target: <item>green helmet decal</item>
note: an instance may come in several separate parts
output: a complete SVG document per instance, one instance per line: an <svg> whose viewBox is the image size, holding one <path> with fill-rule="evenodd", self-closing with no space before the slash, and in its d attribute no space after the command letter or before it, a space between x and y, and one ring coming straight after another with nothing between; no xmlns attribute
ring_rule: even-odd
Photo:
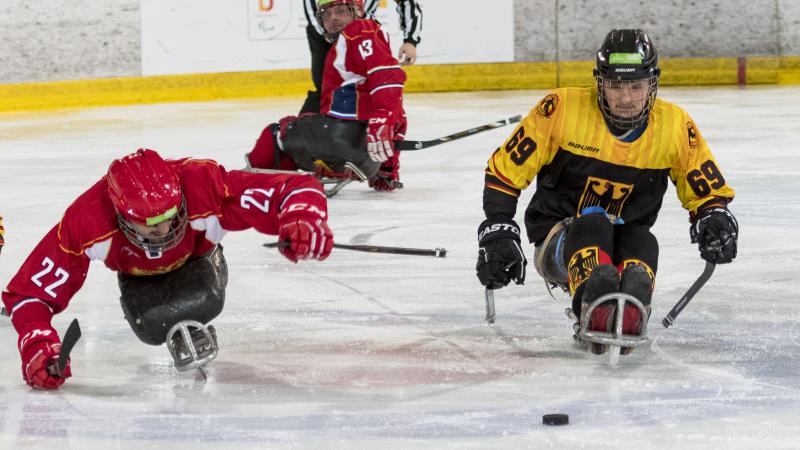
<svg viewBox="0 0 800 450"><path fill-rule="evenodd" d="M178 207L172 207L162 214L152 217L146 217L146 225L150 226L155 225L164 221L170 219L176 215L178 211Z"/></svg>
<svg viewBox="0 0 800 450"><path fill-rule="evenodd" d="M641 53L611 53L609 56L609 64L642 64L643 60Z"/></svg>

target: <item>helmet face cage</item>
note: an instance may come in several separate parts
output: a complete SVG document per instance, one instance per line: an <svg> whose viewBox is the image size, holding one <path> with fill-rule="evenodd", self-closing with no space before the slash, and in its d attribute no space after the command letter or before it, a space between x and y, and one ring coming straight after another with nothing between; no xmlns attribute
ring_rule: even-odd
<svg viewBox="0 0 800 450"><path fill-rule="evenodd" d="M150 255L159 255L164 252L175 248L182 240L186 232L188 222L185 205L185 200L182 198L181 204L176 213L170 220L169 230L164 236L152 237L144 236L133 227L132 223L121 214L117 214L119 226L128 240L136 246L146 251Z"/></svg>
<svg viewBox="0 0 800 450"><path fill-rule="evenodd" d="M660 72L657 53L650 39L642 29L616 29L609 32L597 53L596 66L594 73L597 88L598 104L608 125L616 130L625 131L636 128L646 123L651 109L655 102ZM629 111L633 107L641 106L641 110L629 115L621 115L625 109Z"/></svg>
<svg viewBox="0 0 800 450"><path fill-rule="evenodd" d="M616 80L605 78L601 73L596 73L595 76L597 86L598 98L598 104L607 123L618 130L627 131L638 127L645 123L648 119L649 113L656 99L658 83L658 75L642 79L630 80ZM620 91L627 90L633 98L633 102L640 101L642 108L638 114L630 117L624 117L614 114L609 105L608 98L609 92Z"/></svg>
<svg viewBox="0 0 800 450"><path fill-rule="evenodd" d="M363 8L361 0L318 0L318 5L316 15L318 21L324 32L323 35L329 42L332 42L338 38L339 32L332 33L327 30L324 25L324 17L327 9L339 5L347 5L355 18L359 18L363 16Z"/></svg>

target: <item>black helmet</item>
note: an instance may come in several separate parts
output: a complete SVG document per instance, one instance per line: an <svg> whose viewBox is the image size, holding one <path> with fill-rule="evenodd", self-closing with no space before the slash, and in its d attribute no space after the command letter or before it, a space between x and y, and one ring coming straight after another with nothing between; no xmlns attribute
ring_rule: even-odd
<svg viewBox="0 0 800 450"><path fill-rule="evenodd" d="M655 100L660 72L657 53L651 41L645 32L639 29L623 29L609 32L597 53L594 74L597 83L598 95L598 104L609 126L621 131L629 130L637 127L646 122L651 108ZM612 114L609 108L604 87L612 85L618 87L636 80L648 80L646 98L643 98L643 107L640 113L631 117L623 117Z"/></svg>

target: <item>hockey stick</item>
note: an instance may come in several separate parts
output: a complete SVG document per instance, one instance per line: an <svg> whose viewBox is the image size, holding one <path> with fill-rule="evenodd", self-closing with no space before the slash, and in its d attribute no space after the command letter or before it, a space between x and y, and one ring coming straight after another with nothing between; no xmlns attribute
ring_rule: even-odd
<svg viewBox="0 0 800 450"><path fill-rule="evenodd" d="M340 244L334 243L332 247L339 249L349 250L373 253L397 254L417 256L431 256L439 258L445 258L447 250L443 248L427 249L408 248L370 245L358 245ZM282 248L287 246L289 242L281 241L282 242L267 243L263 244L264 247L271 248Z"/></svg>
<svg viewBox="0 0 800 450"><path fill-rule="evenodd" d="M716 264L710 262L706 262L704 271L672 309L670 311L667 316L663 319L662 324L666 329L671 326L676 318L708 280L715 270Z"/></svg>
<svg viewBox="0 0 800 450"><path fill-rule="evenodd" d="M407 140L396 142L396 149L403 151L420 150L476 134L522 121L522 115L517 115L511 117L459 132L436 139L424 141L417 141Z"/></svg>
<svg viewBox="0 0 800 450"><path fill-rule="evenodd" d="M53 362L48 369L48 370L52 375L64 378L63 373L64 374L69 356L74 346L81 337L81 330L77 319L73 319L66 332L62 341L61 348L58 360Z"/></svg>

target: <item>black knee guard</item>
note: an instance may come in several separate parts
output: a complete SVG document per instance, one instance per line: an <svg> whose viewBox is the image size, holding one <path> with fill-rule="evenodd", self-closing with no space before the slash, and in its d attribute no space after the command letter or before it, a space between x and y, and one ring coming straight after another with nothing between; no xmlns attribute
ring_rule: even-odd
<svg viewBox="0 0 800 450"><path fill-rule="evenodd" d="M566 234L564 246L566 264L568 272L570 294L579 301L581 297L582 286L590 276L594 267L603 264L611 264L613 255L613 238L614 226L604 214L590 214L577 217L569 227Z"/></svg>
<svg viewBox="0 0 800 450"><path fill-rule="evenodd" d="M221 246L217 246L203 257L192 259L178 269L164 274L148 276L135 276L119 273L118 280L121 292L121 305L126 319L139 339L146 344L159 345L165 342L167 333L173 325L184 320L194 320L206 324L220 314L223 308L228 275L227 268Z"/></svg>
<svg viewBox="0 0 800 450"><path fill-rule="evenodd" d="M614 248L615 262L622 275L622 291L634 296L646 306L650 305L657 267L659 250L657 239L650 231L648 226L627 224L615 227Z"/></svg>
<svg viewBox="0 0 800 450"><path fill-rule="evenodd" d="M362 122L353 120L342 120L323 115L311 115L302 117L287 125L284 133L281 137L283 152L290 156L301 170L315 171L315 161L322 160L335 172L344 172L344 163L350 162L356 165L368 178L372 178L378 171L380 163L372 161L366 151L366 124Z"/></svg>
<svg viewBox="0 0 800 450"><path fill-rule="evenodd" d="M654 275L657 270L659 247L656 237L650 232L649 227L642 225L626 224L615 226L614 235L614 263L622 268L631 262L642 261Z"/></svg>

